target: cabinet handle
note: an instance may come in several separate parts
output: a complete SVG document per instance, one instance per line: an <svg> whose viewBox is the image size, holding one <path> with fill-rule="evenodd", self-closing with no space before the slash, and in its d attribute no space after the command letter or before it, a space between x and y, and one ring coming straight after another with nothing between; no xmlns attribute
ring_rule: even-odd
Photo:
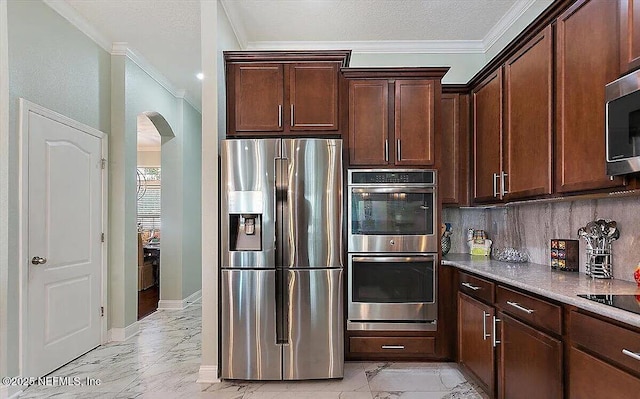
<svg viewBox="0 0 640 399"><path fill-rule="evenodd" d="M283 108L282 110L282 105L278 105L278 127L282 127L282 114Z"/></svg>
<svg viewBox="0 0 640 399"><path fill-rule="evenodd" d="M388 162L389 160L389 152L388 139L385 139L385 147L384 152L385 150L384 156L385 162Z"/></svg>
<svg viewBox="0 0 640 399"><path fill-rule="evenodd" d="M506 179L504 178L508 177L508 174L503 171L501 171L501 195L503 196L509 192L506 189Z"/></svg>
<svg viewBox="0 0 640 399"><path fill-rule="evenodd" d="M534 313L534 310L526 308L515 302L509 301L506 302L506 303L511 306L519 310L526 312L527 314L531 314Z"/></svg>
<svg viewBox="0 0 640 399"><path fill-rule="evenodd" d="M381 348L384 349L400 350L404 350L405 348L405 346L403 345L382 345Z"/></svg>
<svg viewBox="0 0 640 399"><path fill-rule="evenodd" d="M497 340L497 333L496 335L497 329L497 322L498 322L502 321L494 316L493 317L493 347L496 347L499 343L500 345L501 341Z"/></svg>
<svg viewBox="0 0 640 399"><path fill-rule="evenodd" d="M640 362L640 353L635 353L626 349L624 349L623 348L622 353L636 360L639 360Z"/></svg>
<svg viewBox="0 0 640 399"><path fill-rule="evenodd" d="M498 196L497 181L499 176L498 173L494 173L493 176L493 196L494 198Z"/></svg>
<svg viewBox="0 0 640 399"><path fill-rule="evenodd" d="M401 159L401 140L399 139L397 139L397 160L400 161Z"/></svg>
<svg viewBox="0 0 640 399"><path fill-rule="evenodd" d="M481 287L474 286L471 284L467 282L462 282L461 285L474 291L481 289L479 288Z"/></svg>
<svg viewBox="0 0 640 399"><path fill-rule="evenodd" d="M491 316L490 315L490 314L484 311L483 312L483 340L485 340L491 336L490 334L487 334L486 318Z"/></svg>
<svg viewBox="0 0 640 399"><path fill-rule="evenodd" d="M291 112L290 118L291 116L290 124L292 128L294 125L294 104L291 104L290 109L290 114Z"/></svg>

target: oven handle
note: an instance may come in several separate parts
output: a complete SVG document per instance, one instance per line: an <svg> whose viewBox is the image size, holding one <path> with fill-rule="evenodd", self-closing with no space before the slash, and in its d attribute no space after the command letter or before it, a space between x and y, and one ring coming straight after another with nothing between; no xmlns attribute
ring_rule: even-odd
<svg viewBox="0 0 640 399"><path fill-rule="evenodd" d="M408 187L404 186L384 187L373 187L369 186L365 188L351 187L351 192L356 193L401 193L405 192L414 193L432 193L436 190L432 187Z"/></svg>
<svg viewBox="0 0 640 399"><path fill-rule="evenodd" d="M436 258L435 255L426 255L422 256L415 256L399 257L401 256L393 257L386 257L382 256L370 257L366 257L356 256L352 257L352 261L357 262L388 262L386 263L395 262L422 262L426 261L431 260L435 261Z"/></svg>

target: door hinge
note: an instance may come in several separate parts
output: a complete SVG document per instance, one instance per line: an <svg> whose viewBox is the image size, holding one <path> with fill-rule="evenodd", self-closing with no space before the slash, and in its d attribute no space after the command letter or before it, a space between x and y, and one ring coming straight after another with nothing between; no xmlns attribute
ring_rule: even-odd
<svg viewBox="0 0 640 399"><path fill-rule="evenodd" d="M101 242L104 243L105 241L105 234L103 233L101 233Z"/></svg>
<svg viewBox="0 0 640 399"><path fill-rule="evenodd" d="M107 159L103 158L101 160L101 169L105 169L106 165L106 160Z"/></svg>
<svg viewBox="0 0 640 399"><path fill-rule="evenodd" d="M101 307L100 310L101 317L105 316L104 315L104 307Z"/></svg>

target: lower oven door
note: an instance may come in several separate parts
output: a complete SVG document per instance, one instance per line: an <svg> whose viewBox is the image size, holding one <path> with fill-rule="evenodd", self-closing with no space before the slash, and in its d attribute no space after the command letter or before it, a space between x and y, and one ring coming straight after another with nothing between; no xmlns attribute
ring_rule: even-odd
<svg viewBox="0 0 640 399"><path fill-rule="evenodd" d="M435 330L435 322L437 318L437 258L436 254L420 255L413 254L409 255L396 254L390 255L366 255L350 254L348 266L348 330Z"/></svg>

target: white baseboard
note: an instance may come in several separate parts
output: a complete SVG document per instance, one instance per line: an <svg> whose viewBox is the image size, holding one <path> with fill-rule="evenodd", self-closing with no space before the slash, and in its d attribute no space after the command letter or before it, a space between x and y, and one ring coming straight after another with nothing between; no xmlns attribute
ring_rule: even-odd
<svg viewBox="0 0 640 399"><path fill-rule="evenodd" d="M20 388L19 386L9 386L4 385L0 386L0 399L17 399L23 392Z"/></svg>
<svg viewBox="0 0 640 399"><path fill-rule="evenodd" d="M203 291L199 290L188 297L181 300L160 300L158 304L158 310L183 310L192 303L200 299Z"/></svg>
<svg viewBox="0 0 640 399"><path fill-rule="evenodd" d="M199 383L212 384L221 382L218 376L218 369L217 365L201 365L199 371L198 378L196 382Z"/></svg>
<svg viewBox="0 0 640 399"><path fill-rule="evenodd" d="M113 341L120 342L125 341L139 333L139 325L137 321L124 328L113 328L110 330L108 332L109 341Z"/></svg>

